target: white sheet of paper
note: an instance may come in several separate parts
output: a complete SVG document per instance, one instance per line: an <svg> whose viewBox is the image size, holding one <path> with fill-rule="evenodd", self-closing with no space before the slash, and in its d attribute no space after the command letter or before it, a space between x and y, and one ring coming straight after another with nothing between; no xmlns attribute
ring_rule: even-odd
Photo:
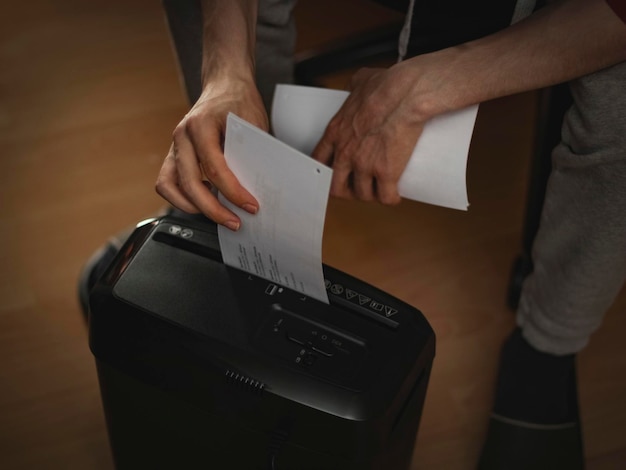
<svg viewBox="0 0 626 470"><path fill-rule="evenodd" d="M239 216L242 222L240 230L233 232L222 226L218 225L218 235L223 258L225 263L302 293L328 304L322 268L322 235L332 173L331 169L319 163L231 113L228 117L224 151L227 164L244 187L258 200L260 207L258 214L252 215L234 206L219 193L219 201Z"/></svg>
<svg viewBox="0 0 626 470"><path fill-rule="evenodd" d="M431 204L467 211L468 205L466 182L466 171L469 148L478 109L478 104L464 109L439 116L426 123L408 164L399 182L399 192L402 197ZM276 88L272 108L271 117L273 132L277 138L304 153L310 155L323 134L327 124L342 105L350 93L343 91L293 85L278 84Z"/></svg>

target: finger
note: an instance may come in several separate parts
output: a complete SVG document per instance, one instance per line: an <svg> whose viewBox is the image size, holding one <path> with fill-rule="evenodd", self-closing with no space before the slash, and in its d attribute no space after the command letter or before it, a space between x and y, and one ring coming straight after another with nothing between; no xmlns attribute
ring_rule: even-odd
<svg viewBox="0 0 626 470"><path fill-rule="evenodd" d="M386 205L395 205L401 202L401 198L398 185L400 180L413 153L417 141L421 133L421 127L417 129L413 128L398 128L396 137L391 139L396 143L391 146L384 146L380 153L395 157L391 160L387 160L385 165L377 164L373 170L376 181L376 197L379 202Z"/></svg>
<svg viewBox="0 0 626 470"><path fill-rule="evenodd" d="M211 182L207 180L203 180L202 183L213 193L211 194L217 195L217 188L211 184Z"/></svg>
<svg viewBox="0 0 626 470"><path fill-rule="evenodd" d="M381 154L379 145L375 138L366 137L357 142L353 139L352 144L347 144L344 148L344 153L351 156L352 171L354 175L353 188L356 198L360 200L369 202L375 200L376 194L376 175L374 171L377 158Z"/></svg>
<svg viewBox="0 0 626 470"><path fill-rule="evenodd" d="M205 176L210 180L211 184L219 190L224 196L227 199L235 205L253 214L258 211L259 204L255 197L243 187L234 174L227 166L220 143L221 137L219 128L215 126L205 126L204 131L191 131L189 135L192 145L196 152L202 170Z"/></svg>
<svg viewBox="0 0 626 470"><path fill-rule="evenodd" d="M355 172L353 178L353 188L355 197L360 200L365 201L373 201L375 198L375 181L371 173L359 172Z"/></svg>
<svg viewBox="0 0 626 470"><path fill-rule="evenodd" d="M331 136L332 134L327 127L322 137L314 149L311 155L314 159L323 164L329 166L333 165L332 164L334 149L334 140Z"/></svg>
<svg viewBox="0 0 626 470"><path fill-rule="evenodd" d="M198 213L199 209L193 204L180 189L178 182L178 173L176 169L176 164L174 158L172 146L164 161L159 173L155 187L157 193L171 204L178 209L188 213Z"/></svg>
<svg viewBox="0 0 626 470"><path fill-rule="evenodd" d="M381 203L385 205L398 205L401 201L401 197L399 193L398 186L398 182L390 179L377 179L375 186L375 195L377 200Z"/></svg>
<svg viewBox="0 0 626 470"><path fill-rule="evenodd" d="M333 171L333 176L331 182L330 195L334 197L345 199L355 199L352 190L352 178L350 170L346 168L340 168Z"/></svg>
<svg viewBox="0 0 626 470"><path fill-rule="evenodd" d="M179 135L175 137L174 156L179 177L179 182L181 189L191 201L202 213L216 222L216 223L224 225L233 230L237 230L241 224L240 220L236 215L221 204L213 193L207 188L203 182L202 172L198 162L196 154L191 142L185 135Z"/></svg>

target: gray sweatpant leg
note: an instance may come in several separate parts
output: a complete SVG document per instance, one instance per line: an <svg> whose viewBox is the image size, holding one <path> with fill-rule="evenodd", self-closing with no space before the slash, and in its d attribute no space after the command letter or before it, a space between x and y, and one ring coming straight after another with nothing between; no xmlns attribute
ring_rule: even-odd
<svg viewBox="0 0 626 470"><path fill-rule="evenodd" d="M539 229L532 250L534 270L524 283L517 315L517 321L526 339L540 351L561 355L579 352L586 345L592 333L600 326L603 316L621 290L626 278L626 88L626 62L576 80L570 84L574 102L564 119L561 142L552 153L553 169L549 181Z"/></svg>
<svg viewBox="0 0 626 470"><path fill-rule="evenodd" d="M256 39L256 83L265 105L269 113L276 83L292 83L294 79L294 54L296 35L295 19L292 12L297 0L260 0L257 24Z"/></svg>

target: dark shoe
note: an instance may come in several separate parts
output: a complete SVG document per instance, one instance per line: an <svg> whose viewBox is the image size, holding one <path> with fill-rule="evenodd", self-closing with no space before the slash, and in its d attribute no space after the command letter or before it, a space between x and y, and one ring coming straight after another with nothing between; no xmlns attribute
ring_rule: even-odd
<svg viewBox="0 0 626 470"><path fill-rule="evenodd" d="M486 439L478 466L478 470L584 470L584 457L581 428L579 422L564 423L560 425L543 425L531 423L520 422L496 415L492 415Z"/></svg>
<svg viewBox="0 0 626 470"><path fill-rule="evenodd" d="M503 347L497 384L494 408L489 424L487 435L478 466L478 470L582 470L584 466L583 440L578 408L575 356L556 356L538 351L525 341L518 328L509 338Z"/></svg>

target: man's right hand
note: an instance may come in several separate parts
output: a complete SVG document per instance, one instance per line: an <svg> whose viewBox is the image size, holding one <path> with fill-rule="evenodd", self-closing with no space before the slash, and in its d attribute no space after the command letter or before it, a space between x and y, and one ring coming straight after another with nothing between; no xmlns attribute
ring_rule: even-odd
<svg viewBox="0 0 626 470"><path fill-rule="evenodd" d="M237 230L240 226L240 219L218 201L216 194L211 189L216 188L233 204L253 214L259 210L258 201L242 186L226 164L223 152L223 147L228 113L231 112L254 125L267 131L268 127L268 118L256 85L251 80L228 77L207 83L200 98L174 130L172 144L160 171L156 184L156 191L175 207L189 213L202 213L217 223L225 226L232 230Z"/></svg>

